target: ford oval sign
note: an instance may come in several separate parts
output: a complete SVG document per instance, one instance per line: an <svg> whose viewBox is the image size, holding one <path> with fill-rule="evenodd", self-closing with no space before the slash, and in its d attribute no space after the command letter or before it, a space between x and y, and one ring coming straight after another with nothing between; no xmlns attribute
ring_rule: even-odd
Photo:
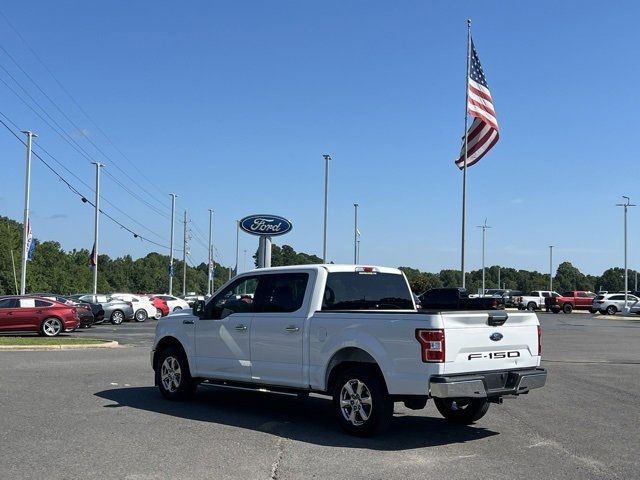
<svg viewBox="0 0 640 480"><path fill-rule="evenodd" d="M498 332L494 332L490 337L491 340L494 341L500 341L503 337L504 336L500 333Z"/></svg>
<svg viewBox="0 0 640 480"><path fill-rule="evenodd" d="M292 223L286 219L275 215L252 215L243 218L240 222L240 228L247 233L260 236L275 236L285 234L292 230Z"/></svg>

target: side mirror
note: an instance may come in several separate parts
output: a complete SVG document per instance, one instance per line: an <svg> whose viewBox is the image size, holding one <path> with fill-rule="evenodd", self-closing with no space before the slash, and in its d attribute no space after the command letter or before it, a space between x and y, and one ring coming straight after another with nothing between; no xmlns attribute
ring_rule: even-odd
<svg viewBox="0 0 640 480"><path fill-rule="evenodd" d="M193 315L197 316L201 318L204 316L205 308L205 301L203 300L198 300L193 303L192 311Z"/></svg>

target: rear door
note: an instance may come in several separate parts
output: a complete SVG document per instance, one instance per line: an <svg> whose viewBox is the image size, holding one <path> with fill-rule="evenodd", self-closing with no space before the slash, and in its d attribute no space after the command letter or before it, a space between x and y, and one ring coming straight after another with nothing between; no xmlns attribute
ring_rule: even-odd
<svg viewBox="0 0 640 480"><path fill-rule="evenodd" d="M3 299L0 299L0 331L8 331L16 329L16 318L15 313L19 308L19 300L15 298L7 298Z"/></svg>
<svg viewBox="0 0 640 480"><path fill-rule="evenodd" d="M525 368L538 366L540 361L538 339L538 321L535 313L498 311L500 312L461 312L441 313L445 329L445 374ZM507 317L504 323L498 319Z"/></svg>
<svg viewBox="0 0 640 480"><path fill-rule="evenodd" d="M306 272L293 272L263 275L260 280L265 282L265 288L261 289L256 301L257 307L253 317L251 329L251 368L252 382L298 387L303 385L303 343L304 323L306 318L305 299L308 286L313 283L309 281L310 274Z"/></svg>

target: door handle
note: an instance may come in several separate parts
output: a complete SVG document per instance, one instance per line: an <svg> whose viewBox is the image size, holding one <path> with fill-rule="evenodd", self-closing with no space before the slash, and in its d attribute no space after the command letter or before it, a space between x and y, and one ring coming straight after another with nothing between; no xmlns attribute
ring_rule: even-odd
<svg viewBox="0 0 640 480"><path fill-rule="evenodd" d="M294 333L299 331L300 330L299 327L291 325L285 328L285 332L286 331L290 333Z"/></svg>
<svg viewBox="0 0 640 480"><path fill-rule="evenodd" d="M249 328L247 326L242 324L239 324L235 326L235 329L239 331L245 331Z"/></svg>
<svg viewBox="0 0 640 480"><path fill-rule="evenodd" d="M194 324L194 321L192 320L183 320L183 322L181 323L186 324Z"/></svg>

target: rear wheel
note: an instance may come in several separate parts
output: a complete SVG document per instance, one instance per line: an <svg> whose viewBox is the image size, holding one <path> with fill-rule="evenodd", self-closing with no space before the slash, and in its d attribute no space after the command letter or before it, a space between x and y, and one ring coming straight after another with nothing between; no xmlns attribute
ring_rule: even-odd
<svg viewBox="0 0 640 480"><path fill-rule="evenodd" d="M125 317L123 312L119 310L115 310L110 316L110 320L112 324L117 325L122 324L125 318Z"/></svg>
<svg viewBox="0 0 640 480"><path fill-rule="evenodd" d="M156 382L162 395L169 400L187 400L192 398L197 388L197 384L191 377L187 359L184 353L181 349L174 347L169 347L159 353L159 355L156 372Z"/></svg>
<svg viewBox="0 0 640 480"><path fill-rule="evenodd" d="M340 426L348 433L358 436L369 436L385 428L389 425L393 415L393 402L388 394L384 382L379 373L369 367L352 367L339 374L333 389L333 404Z"/></svg>
<svg viewBox="0 0 640 480"><path fill-rule="evenodd" d="M483 398L478 399L474 398L462 398L458 399L444 398L435 398L434 402L438 410L443 416L449 422L461 425L468 425L480 419L487 413L489 406L488 400Z"/></svg>
<svg viewBox="0 0 640 480"><path fill-rule="evenodd" d="M537 306L535 302L529 302L527 305L527 310L530 311L535 311Z"/></svg>
<svg viewBox="0 0 640 480"><path fill-rule="evenodd" d="M565 314L569 314L572 313L573 307L571 304L567 303L563 305L562 310Z"/></svg>
<svg viewBox="0 0 640 480"><path fill-rule="evenodd" d="M612 305L609 305L606 309L606 314L610 315L614 315L618 311L616 306Z"/></svg>
<svg viewBox="0 0 640 480"><path fill-rule="evenodd" d="M148 316L147 312L143 309L140 309L135 312L135 318L136 322L143 322L147 320Z"/></svg>
<svg viewBox="0 0 640 480"><path fill-rule="evenodd" d="M157 321L158 320L162 317L162 313L161 310L156 308L156 312L154 317Z"/></svg>
<svg viewBox="0 0 640 480"><path fill-rule="evenodd" d="M181 309L183 308L178 306L174 308L173 311L173 312L177 312L183 310Z"/></svg>
<svg viewBox="0 0 640 480"><path fill-rule="evenodd" d="M63 325L61 320L57 318L48 318L43 321L40 328L40 335L48 337L54 337L60 334L63 329Z"/></svg>

